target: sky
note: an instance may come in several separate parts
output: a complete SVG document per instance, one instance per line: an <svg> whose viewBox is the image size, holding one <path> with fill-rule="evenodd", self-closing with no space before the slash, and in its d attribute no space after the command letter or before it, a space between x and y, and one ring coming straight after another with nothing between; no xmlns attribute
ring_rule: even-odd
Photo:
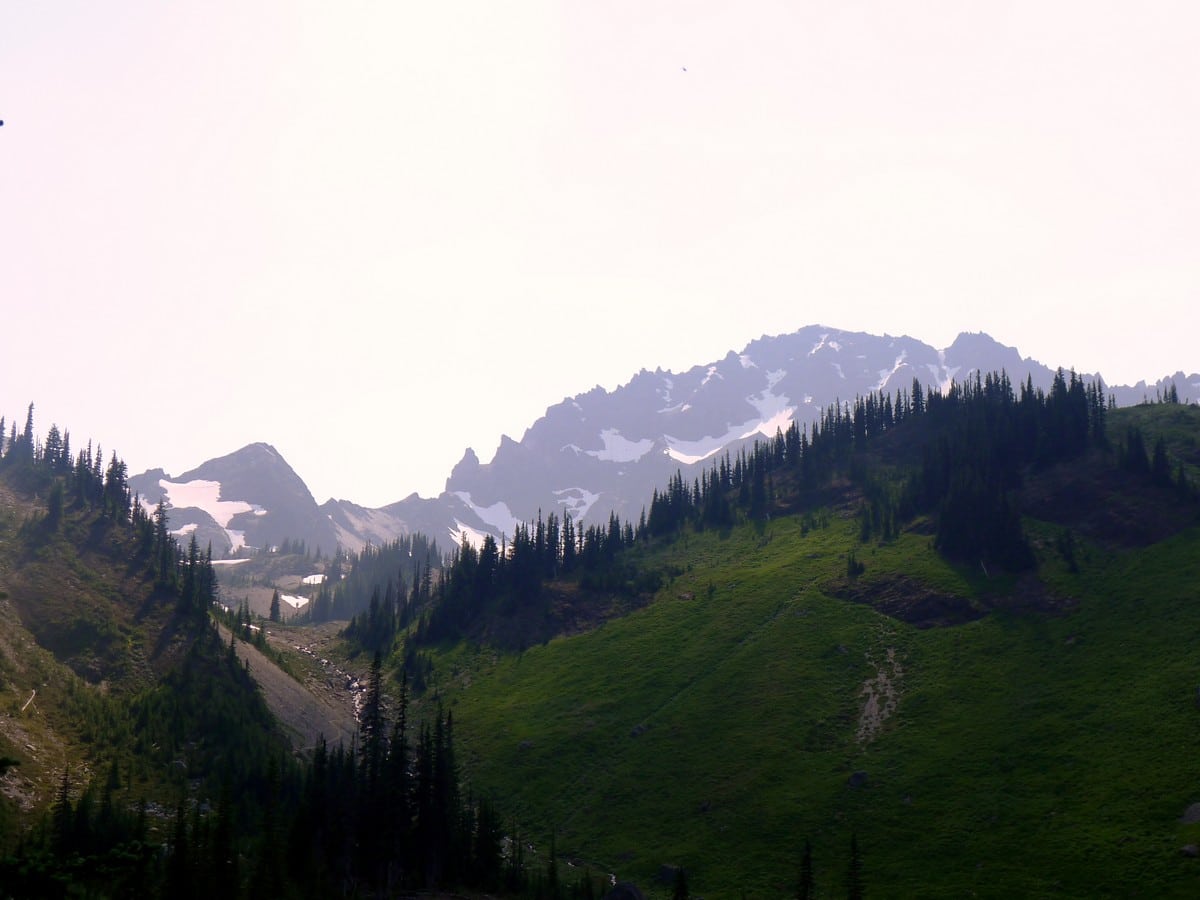
<svg viewBox="0 0 1200 900"><path fill-rule="evenodd" d="M1200 370L1200 131L1200 5L1190 2L858 2L851 0L768 2L370 2L7 2L0 11L0 412L21 422L31 401L40 435L54 422L121 454L133 474L157 466L174 475L257 440L274 444L321 501L332 496L371 506L438 493L467 446L488 462L504 433L517 439L550 405L598 385L612 391L643 368L679 371L715 360L757 338L813 325L911 336L943 348L961 331L982 331L1036 359L1125 383Z"/></svg>

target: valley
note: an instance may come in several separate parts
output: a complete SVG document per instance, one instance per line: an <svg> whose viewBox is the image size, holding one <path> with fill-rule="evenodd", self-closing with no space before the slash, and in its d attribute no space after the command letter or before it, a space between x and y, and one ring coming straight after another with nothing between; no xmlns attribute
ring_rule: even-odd
<svg viewBox="0 0 1200 900"><path fill-rule="evenodd" d="M84 457L73 468L23 435L0 456L0 756L14 763L1 778L0 824L9 836L38 836L41 856L6 856L0 871L29 887L58 880L100 891L100 859L118 858L122 882L164 896L189 882L232 895L350 896L347 878L385 897L448 887L494 896L595 896L616 881L637 883L649 897L671 896L681 868L697 897L840 896L853 881L874 896L1191 897L1200 887L1200 822L1186 812L1200 802L1200 724L1194 644L1200 633L1200 407L1167 401L1120 408L1079 378L1058 373L1047 392L991 375L935 388L873 393L827 410L810 429L795 426L715 456L654 488L637 516L589 523L552 510L500 536L468 534L446 554L421 533L333 553L292 538L218 561L194 539L199 526L171 529L167 504L135 501L115 456L106 473ZM212 477L202 495L269 524L273 507ZM278 453L257 446L250 456L283 484Z"/></svg>

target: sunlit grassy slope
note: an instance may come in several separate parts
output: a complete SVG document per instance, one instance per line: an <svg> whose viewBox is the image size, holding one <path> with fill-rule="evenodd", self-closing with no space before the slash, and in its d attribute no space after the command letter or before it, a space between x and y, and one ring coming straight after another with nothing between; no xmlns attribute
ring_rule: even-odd
<svg viewBox="0 0 1200 900"><path fill-rule="evenodd" d="M648 553L682 571L648 607L584 635L556 639L515 656L464 646L441 650L436 691L454 712L461 762L475 790L493 794L543 847L555 828L559 852L652 888L661 864L684 865L694 894L712 898L793 896L804 840L811 840L819 895L843 896L851 835L857 833L869 896L1200 897L1200 861L1180 853L1185 844L1200 843L1200 826L1179 823L1185 809L1200 798L1200 529L1194 526L1149 547L1122 550L1079 541L1074 574L1055 548L1061 525L1027 521L1040 562L1037 577L997 577L947 564L916 529L885 546L858 545L856 524L834 512L826 527L804 533L795 517L698 535ZM845 599L847 551L853 549L867 566L854 591L869 598L871 584L895 584L898 576L989 612L968 624L922 630ZM899 702L873 733L866 686L886 713L889 688Z"/></svg>

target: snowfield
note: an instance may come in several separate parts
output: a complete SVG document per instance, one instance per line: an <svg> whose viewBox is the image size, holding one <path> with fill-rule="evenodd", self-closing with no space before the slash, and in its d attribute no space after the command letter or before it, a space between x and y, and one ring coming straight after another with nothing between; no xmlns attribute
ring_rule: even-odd
<svg viewBox="0 0 1200 900"><path fill-rule="evenodd" d="M226 533L231 545L230 552L235 552L246 545L244 531L228 529L228 525L235 516L249 512L257 516L265 516L269 511L260 506L243 501L220 500L221 482L199 479L186 482L173 482L165 478L159 480L168 509L199 509L211 517ZM187 536L196 530L197 524L191 523L171 532L178 537ZM152 515L156 505L142 499L142 506Z"/></svg>
<svg viewBox="0 0 1200 900"><path fill-rule="evenodd" d="M468 492L459 491L452 494L470 508L484 523L492 527L498 533L504 535L514 535L517 527L520 524L505 502L501 501L486 507L480 507L473 502ZM450 534L454 535L466 527L456 519L457 530L452 529Z"/></svg>
<svg viewBox="0 0 1200 900"><path fill-rule="evenodd" d="M636 462L649 453L653 446L653 440L648 438L636 441L632 441L622 436L617 429L606 429L601 432L600 437L604 444L604 449L585 451L589 455L602 461L621 462Z"/></svg>

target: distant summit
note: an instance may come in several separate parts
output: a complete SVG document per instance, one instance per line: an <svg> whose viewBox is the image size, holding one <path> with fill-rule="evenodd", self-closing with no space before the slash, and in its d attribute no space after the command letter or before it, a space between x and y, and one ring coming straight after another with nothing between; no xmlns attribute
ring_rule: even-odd
<svg viewBox="0 0 1200 900"><path fill-rule="evenodd" d="M808 427L826 407L877 391L910 391L914 381L943 389L981 373L1004 370L1013 382L1049 389L1055 370L982 333L962 333L944 350L908 336L875 335L814 325L786 335L761 337L715 361L679 373L644 369L611 393L598 386L553 405L516 440L504 435L491 461L485 464L469 447L449 475L444 492L435 498L409 497L376 510L333 499L318 509L303 483L270 444L254 444L172 479L158 469L130 481L151 506L166 492L172 506L171 527L177 530L192 528L202 542L212 539L214 550L267 546L289 536L330 551L336 543L352 551L418 530L444 545L514 534L517 525L551 513L585 523L604 522L613 511L625 521L636 521L652 495L679 469L689 477L718 456L785 429L792 421ZM1153 400L1173 384L1182 403L1200 400L1200 374L1171 376L1131 386L1105 386L1120 406ZM1097 374L1077 373L1091 381Z"/></svg>
<svg viewBox="0 0 1200 900"><path fill-rule="evenodd" d="M245 548L256 549L277 546L285 540L302 541L310 551L333 552L338 544L336 530L317 505L306 485L272 445L255 442L221 458L213 459L175 478L158 469L130 478L130 486L147 508L153 509L161 499L166 499L170 530L186 542L193 533L202 548L211 545L215 559L234 554Z"/></svg>

